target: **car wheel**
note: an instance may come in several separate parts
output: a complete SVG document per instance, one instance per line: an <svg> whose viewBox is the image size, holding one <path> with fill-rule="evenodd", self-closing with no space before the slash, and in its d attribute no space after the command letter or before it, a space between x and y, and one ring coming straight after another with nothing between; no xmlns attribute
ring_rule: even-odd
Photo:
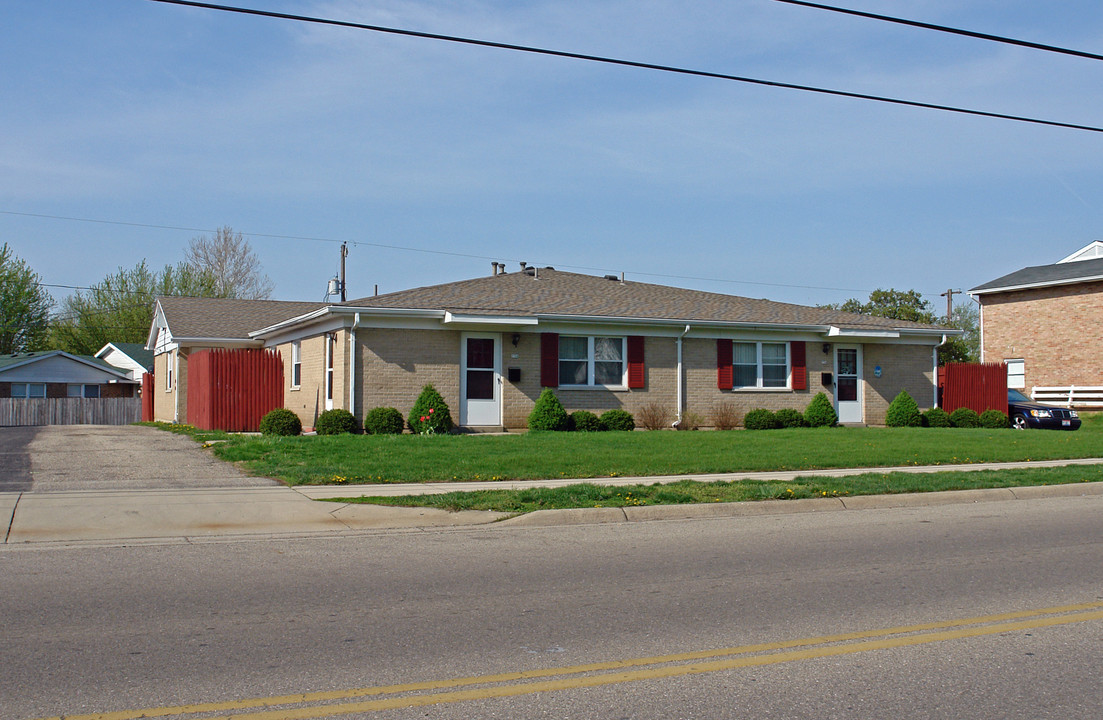
<svg viewBox="0 0 1103 720"><path fill-rule="evenodd" d="M1013 429L1020 430L1028 429L1029 427L1026 417L1021 414L1015 414L1011 420L1011 425Z"/></svg>

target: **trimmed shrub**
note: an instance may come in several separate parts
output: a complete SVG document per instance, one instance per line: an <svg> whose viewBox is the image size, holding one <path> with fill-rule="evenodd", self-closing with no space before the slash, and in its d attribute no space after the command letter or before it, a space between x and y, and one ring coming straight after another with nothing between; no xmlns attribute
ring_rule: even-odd
<svg viewBox="0 0 1103 720"><path fill-rule="evenodd" d="M660 430L665 429L670 426L670 414L667 408L663 405L656 402L651 402L639 409L636 416L641 427L647 430Z"/></svg>
<svg viewBox="0 0 1103 720"><path fill-rule="evenodd" d="M901 391L890 404L886 416L886 425L890 427L919 427L922 422L922 417L916 401L905 391Z"/></svg>
<svg viewBox="0 0 1103 720"><path fill-rule="evenodd" d="M750 411L745 415L743 422L746 429L751 430L764 430L775 429L781 426L774 412L767 409L758 408Z"/></svg>
<svg viewBox="0 0 1103 720"><path fill-rule="evenodd" d="M569 429L582 432L593 432L606 430L597 415L592 412L585 410L580 410L570 414L569 423Z"/></svg>
<svg viewBox="0 0 1103 720"><path fill-rule="evenodd" d="M789 408L784 408L775 412L775 417L778 423L781 428L797 428L806 427L807 423L802 413L796 410Z"/></svg>
<svg viewBox="0 0 1103 720"><path fill-rule="evenodd" d="M377 407L369 411L365 417L364 428L368 434L402 434L405 424L400 411L392 407Z"/></svg>
<svg viewBox="0 0 1103 720"><path fill-rule="evenodd" d="M631 431L635 429L635 422L633 416L627 411L620 409L614 409L605 412L599 417L600 422L605 429L611 431Z"/></svg>
<svg viewBox="0 0 1103 720"><path fill-rule="evenodd" d="M958 428L977 428L979 425L979 417L977 413L969 408L962 407L954 410L949 416L951 427Z"/></svg>
<svg viewBox="0 0 1103 720"><path fill-rule="evenodd" d="M979 415L979 423L980 427L988 429L1005 429L1010 427L1008 416L1004 413L996 409L988 409Z"/></svg>
<svg viewBox="0 0 1103 720"><path fill-rule="evenodd" d="M276 408L266 414L261 420L259 427L261 433L265 435L288 436L296 436L302 434L302 423L298 416L290 410L285 408Z"/></svg>
<svg viewBox="0 0 1103 720"><path fill-rule="evenodd" d="M924 427L940 428L947 428L951 427L950 420L950 415L942 409L936 407L929 410L922 414L923 424Z"/></svg>
<svg viewBox="0 0 1103 720"><path fill-rule="evenodd" d="M321 413L315 423L315 430L318 435L350 434L355 432L357 428L355 417L347 410L334 408Z"/></svg>
<svg viewBox="0 0 1103 720"><path fill-rule="evenodd" d="M568 427L568 415L554 392L549 388L544 388L541 393L528 417L527 426L530 431L566 431Z"/></svg>
<svg viewBox="0 0 1103 720"><path fill-rule="evenodd" d="M737 411L733 403L729 402L721 402L714 405L712 409L712 421L713 427L717 430L732 430L739 426L739 420Z"/></svg>
<svg viewBox="0 0 1103 720"><path fill-rule="evenodd" d="M830 400L824 392L819 392L810 402L804 413L804 418L810 427L825 427L834 426L838 421L838 417Z"/></svg>
<svg viewBox="0 0 1103 720"><path fill-rule="evenodd" d="M438 434L450 432L454 425L447 403L432 384L424 386L415 402L408 418L408 425L415 434Z"/></svg>

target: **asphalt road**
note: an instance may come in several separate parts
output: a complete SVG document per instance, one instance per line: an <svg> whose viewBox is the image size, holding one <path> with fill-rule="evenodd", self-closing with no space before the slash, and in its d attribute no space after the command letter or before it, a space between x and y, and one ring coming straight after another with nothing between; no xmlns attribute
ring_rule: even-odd
<svg viewBox="0 0 1103 720"><path fill-rule="evenodd" d="M59 492L79 490L175 489L194 488L275 486L275 481L247 476L228 464L215 459L189 438L146 426L113 426L71 425L32 427L0 427L0 492Z"/></svg>
<svg viewBox="0 0 1103 720"><path fill-rule="evenodd" d="M0 611L5 635L0 647L0 716L9 720L209 703L175 710L168 717L245 717L273 720L276 708L296 710L280 717L468 718L1091 718L1103 717L1099 679L1103 645L1103 496L936 507L573 527L437 530L323 539L98 548L0 549Z"/></svg>

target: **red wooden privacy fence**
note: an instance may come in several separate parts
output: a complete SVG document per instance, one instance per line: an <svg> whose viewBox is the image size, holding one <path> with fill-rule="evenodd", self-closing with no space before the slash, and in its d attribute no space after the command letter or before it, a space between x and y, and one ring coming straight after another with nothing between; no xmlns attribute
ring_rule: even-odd
<svg viewBox="0 0 1103 720"><path fill-rule="evenodd" d="M152 422L154 418L153 384L154 376L150 373L143 373L142 377L141 396L141 418L143 422Z"/></svg>
<svg viewBox="0 0 1103 720"><path fill-rule="evenodd" d="M258 430L261 418L269 411L283 406L283 363L279 352L274 350L248 349L226 350L200 350L188 357L187 404L187 421L199 429L217 429L235 432L254 432Z"/></svg>
<svg viewBox="0 0 1103 720"><path fill-rule="evenodd" d="M995 409L1007 413L1007 370L1003 363L951 363L939 368L939 384L940 406L949 413L960 407L966 407L980 413L988 409Z"/></svg>

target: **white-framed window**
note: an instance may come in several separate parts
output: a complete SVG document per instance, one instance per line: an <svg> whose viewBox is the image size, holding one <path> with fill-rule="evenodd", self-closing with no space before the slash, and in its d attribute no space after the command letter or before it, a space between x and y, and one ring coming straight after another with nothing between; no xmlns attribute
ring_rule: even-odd
<svg viewBox="0 0 1103 720"><path fill-rule="evenodd" d="M1022 359L1008 359L1004 361L1007 367L1007 384L1008 388L1021 389L1025 389L1025 361Z"/></svg>
<svg viewBox="0 0 1103 720"><path fill-rule="evenodd" d="M784 342L734 341L733 346L733 385L734 389L747 388L788 388L789 366L788 343Z"/></svg>
<svg viewBox="0 0 1103 720"><path fill-rule="evenodd" d="M99 384L68 384L67 389L67 396L71 398L97 398L101 397Z"/></svg>
<svg viewBox="0 0 1103 720"><path fill-rule="evenodd" d="M559 382L561 386L600 387L624 387L626 383L626 342L625 337L559 336Z"/></svg>
<svg viewBox="0 0 1103 720"><path fill-rule="evenodd" d="M11 396L14 398L46 398L46 387L45 383L15 383L13 382L11 386Z"/></svg>
<svg viewBox="0 0 1103 720"><path fill-rule="evenodd" d="M292 342L291 351L291 385L294 389L300 387L301 383L302 366L301 361L301 341L296 340Z"/></svg>
<svg viewBox="0 0 1103 720"><path fill-rule="evenodd" d="M165 392L171 392L173 388L173 377L174 353L168 353L166 357L166 381Z"/></svg>

